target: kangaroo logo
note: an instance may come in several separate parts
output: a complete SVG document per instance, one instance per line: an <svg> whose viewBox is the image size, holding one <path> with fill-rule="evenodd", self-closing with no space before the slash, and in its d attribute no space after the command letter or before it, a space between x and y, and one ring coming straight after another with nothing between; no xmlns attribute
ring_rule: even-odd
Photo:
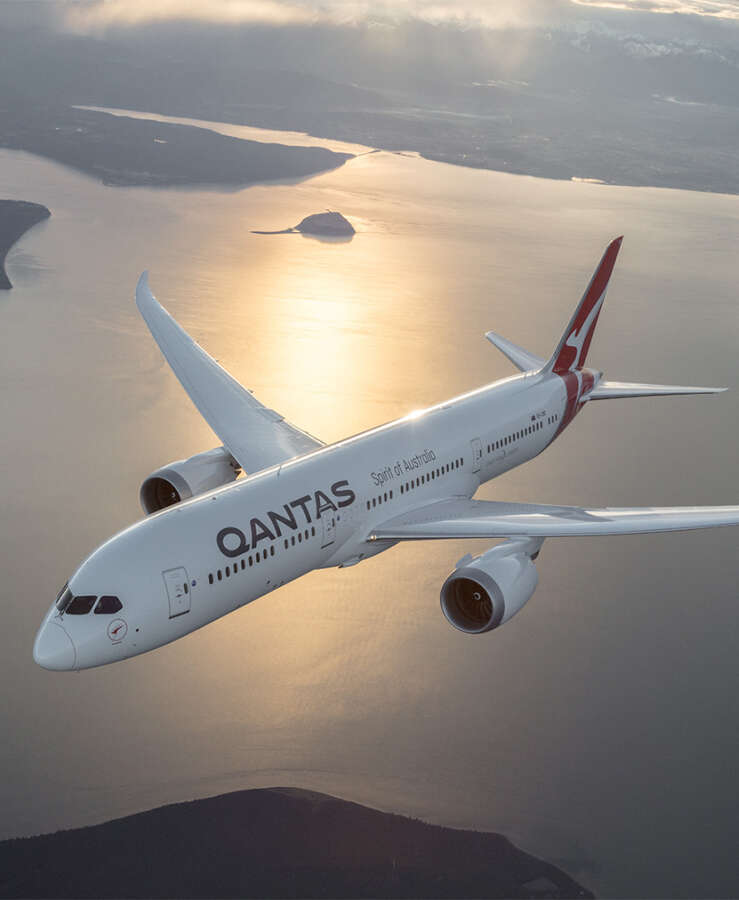
<svg viewBox="0 0 739 900"><path fill-rule="evenodd" d="M564 346L574 350L575 354L572 361L566 371L574 371L581 368L583 362L584 350L590 336L594 327L595 322L605 299L606 290L605 287L598 301L593 306L590 312L582 324L579 329L572 331L565 342Z"/></svg>

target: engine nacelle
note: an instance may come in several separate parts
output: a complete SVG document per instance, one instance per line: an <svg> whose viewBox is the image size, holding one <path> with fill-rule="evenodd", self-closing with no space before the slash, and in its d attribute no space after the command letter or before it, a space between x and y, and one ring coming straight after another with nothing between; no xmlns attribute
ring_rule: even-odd
<svg viewBox="0 0 739 900"><path fill-rule="evenodd" d="M173 462L157 470L147 477L140 488L140 502L145 514L151 514L172 505L233 481L237 478L240 471L240 465L223 446L193 456L187 459Z"/></svg>
<svg viewBox="0 0 739 900"><path fill-rule="evenodd" d="M443 584L440 595L442 611L449 622L457 629L470 634L481 634L492 630L505 623L517 613L532 596L538 584L538 574L533 561L537 555L543 542L542 538L511 539L475 558L469 556L462 559L455 570Z"/></svg>

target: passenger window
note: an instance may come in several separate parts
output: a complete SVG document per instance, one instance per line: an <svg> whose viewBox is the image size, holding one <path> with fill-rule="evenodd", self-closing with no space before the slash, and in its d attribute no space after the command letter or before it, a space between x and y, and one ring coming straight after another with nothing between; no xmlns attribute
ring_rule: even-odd
<svg viewBox="0 0 739 900"><path fill-rule="evenodd" d="M287 549L288 549L288 541L286 538L284 541L284 548Z"/></svg>
<svg viewBox="0 0 739 900"><path fill-rule="evenodd" d="M66 610L66 613L72 615L84 615L90 612L97 598L94 596L85 595L74 597Z"/></svg>
<svg viewBox="0 0 739 900"><path fill-rule="evenodd" d="M230 575L230 568L228 565L225 569L225 573L226 577L229 577Z"/></svg>
<svg viewBox="0 0 739 900"><path fill-rule="evenodd" d="M94 614L112 614L122 610L122 604L117 596L103 595L105 596L101 596L94 610Z"/></svg>
<svg viewBox="0 0 739 900"><path fill-rule="evenodd" d="M400 493L403 494L404 492L404 487L401 483L400 489Z"/></svg>
<svg viewBox="0 0 739 900"><path fill-rule="evenodd" d="M257 563L259 563L261 558L260 553L258 550L255 555L256 564Z"/></svg>
<svg viewBox="0 0 739 900"><path fill-rule="evenodd" d="M248 564L250 567L253 566L253 557L250 555L248 558Z"/></svg>
<svg viewBox="0 0 739 900"><path fill-rule="evenodd" d="M311 532L312 536L315 536L316 533L315 528L313 525L311 528Z"/></svg>
<svg viewBox="0 0 739 900"><path fill-rule="evenodd" d="M211 585L214 583L213 573L209 573L208 578L210 586Z"/></svg>
<svg viewBox="0 0 739 900"><path fill-rule="evenodd" d="M373 497L372 500L372 506L375 507L376 505L376 498Z"/></svg>
<svg viewBox="0 0 739 900"><path fill-rule="evenodd" d="M217 570L217 577L218 581L221 581L222 579L222 572L221 570Z"/></svg>
<svg viewBox="0 0 739 900"><path fill-rule="evenodd" d="M271 545L270 548L270 555L273 556L274 556L275 551L274 549L274 545Z"/></svg>

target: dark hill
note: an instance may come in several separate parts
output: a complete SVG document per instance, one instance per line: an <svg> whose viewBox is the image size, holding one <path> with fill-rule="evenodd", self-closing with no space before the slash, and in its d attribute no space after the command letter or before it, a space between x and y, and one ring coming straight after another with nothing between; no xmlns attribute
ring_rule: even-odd
<svg viewBox="0 0 739 900"><path fill-rule="evenodd" d="M12 285L4 269L4 262L10 247L31 227L46 218L50 217L50 212L45 206L27 201L7 200L0 200L0 289L10 289Z"/></svg>
<svg viewBox="0 0 739 900"><path fill-rule="evenodd" d="M308 234L331 236L349 236L354 234L355 230L349 221L339 213L332 210L322 213L313 214L306 217L296 226L296 230Z"/></svg>
<svg viewBox="0 0 739 900"><path fill-rule="evenodd" d="M212 798L167 806L95 826L0 843L0 897L198 898L203 897L588 897L593 896L560 870L521 851L501 835L449 829L382 812L324 795L302 790L276 788L236 792Z"/></svg>

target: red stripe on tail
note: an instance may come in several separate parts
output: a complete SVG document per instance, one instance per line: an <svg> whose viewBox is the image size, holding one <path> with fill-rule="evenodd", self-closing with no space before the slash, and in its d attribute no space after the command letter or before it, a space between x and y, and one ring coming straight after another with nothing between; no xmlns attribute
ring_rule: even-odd
<svg viewBox="0 0 739 900"><path fill-rule="evenodd" d="M608 285L623 238L622 236L612 241L606 250L571 321L546 369L560 375L581 369L584 365Z"/></svg>

